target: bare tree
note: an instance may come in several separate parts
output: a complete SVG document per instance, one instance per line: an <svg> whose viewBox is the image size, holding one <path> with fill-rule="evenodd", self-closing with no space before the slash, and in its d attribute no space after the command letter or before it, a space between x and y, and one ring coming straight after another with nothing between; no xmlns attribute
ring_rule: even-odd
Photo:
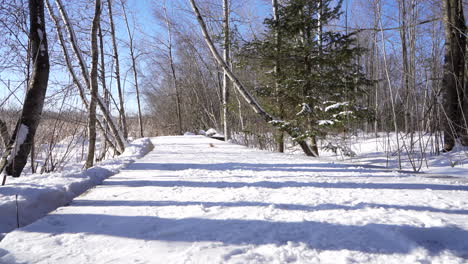
<svg viewBox="0 0 468 264"><path fill-rule="evenodd" d="M99 51L98 46L97 33L99 28L101 11L101 0L95 0L95 8L94 17L92 22L91 35L91 55L92 57L90 71L90 87L91 97L88 110L88 150L85 168L89 168L93 166L94 162L96 142L96 106L98 98L98 67Z"/></svg>
<svg viewBox="0 0 468 264"><path fill-rule="evenodd" d="M115 77L117 84L117 89L119 100L119 108L120 120L121 126L123 130L124 138L128 138L128 134L126 118L124 105L124 101L121 82L120 67L119 55L117 43L115 33L115 28L113 16L112 5L112 0L107 0L108 11L110 26L112 43L113 51L113 55L115 70Z"/></svg>
<svg viewBox="0 0 468 264"><path fill-rule="evenodd" d="M30 49L33 69L28 91L27 91L20 119L18 121L14 132L10 140L8 149L4 153L0 167L0 171L4 171L5 175L10 175L14 177L19 177L27 162L28 156L30 153L37 127L40 121L49 78L49 57L45 24L44 11L44 0L29 0L30 24L29 38L30 40ZM6 178L4 178L3 183L4 184Z"/></svg>
<svg viewBox="0 0 468 264"><path fill-rule="evenodd" d="M223 0L223 15L224 13L223 22L223 33L224 37L223 50L223 59L229 67L231 65L230 58L230 25L229 27L230 13L229 0ZM230 139L229 114L228 104L229 98L229 79L228 75L226 71L224 71L223 78L222 96L223 116L224 139L226 141Z"/></svg>
<svg viewBox="0 0 468 264"><path fill-rule="evenodd" d="M73 52L77 60L81 70L82 77L88 90L91 90L91 86L90 81L88 70L81 50L79 49L77 39L73 27L70 22L68 15L61 0L55 0L56 3L68 33L68 35ZM98 94L97 97L97 105L101 111L105 120L107 123L111 131L116 142L116 146L119 153L123 152L125 148L125 144L126 140L121 132L117 127L111 114L108 110L104 101ZM71 71L71 67L67 67L69 71ZM57 26L57 31L59 28Z"/></svg>

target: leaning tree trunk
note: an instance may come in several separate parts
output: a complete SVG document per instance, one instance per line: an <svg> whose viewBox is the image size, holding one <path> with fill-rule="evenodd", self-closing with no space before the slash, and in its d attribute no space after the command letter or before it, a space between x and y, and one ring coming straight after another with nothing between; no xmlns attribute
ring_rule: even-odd
<svg viewBox="0 0 468 264"><path fill-rule="evenodd" d="M304 152L307 156L314 156L313 152L303 137L303 134L299 127L294 126L289 123L274 117L263 109L242 83L232 71L216 49L214 44L209 35L206 25L194 0L189 0L203 34L205 40L213 56L218 63L224 70L233 83L235 87L254 111L266 121L279 129L288 133L301 147Z"/></svg>
<svg viewBox="0 0 468 264"><path fill-rule="evenodd" d="M444 0L443 15L445 34L444 59L444 74L442 82L442 88L445 92L444 97L445 123L444 121L444 151L451 151L455 145L455 141L459 133L461 133L466 136L466 118L463 111L464 83L465 60L466 38L465 34L466 30L465 21L463 11L463 4L462 0Z"/></svg>
<svg viewBox="0 0 468 264"><path fill-rule="evenodd" d="M128 135L127 125L124 105L124 101L121 82L119 57L118 48L117 44L116 39L115 27L113 19L112 2L111 0L107 0L109 20L111 33L112 44L113 50L113 54L115 69L115 75L119 100L119 106L120 122L123 130L124 138L127 139Z"/></svg>
<svg viewBox="0 0 468 264"><path fill-rule="evenodd" d="M91 48L92 56L90 75L90 87L91 97L88 110L88 150L85 168L89 168L93 166L94 162L96 141L96 107L98 91L98 56L99 54L97 38L97 33L99 28L101 9L101 0L95 0L95 12L92 24L91 35Z"/></svg>
<svg viewBox="0 0 468 264"><path fill-rule="evenodd" d="M44 14L44 0L29 0L30 24L30 31L29 33L31 57L33 61L33 69L31 78L24 102L22 113L10 140L8 149L6 150L0 166L1 170L5 169L5 175L10 175L14 177L19 177L27 162L27 159L32 147L34 137L41 118L48 82L49 74L49 59Z"/></svg>

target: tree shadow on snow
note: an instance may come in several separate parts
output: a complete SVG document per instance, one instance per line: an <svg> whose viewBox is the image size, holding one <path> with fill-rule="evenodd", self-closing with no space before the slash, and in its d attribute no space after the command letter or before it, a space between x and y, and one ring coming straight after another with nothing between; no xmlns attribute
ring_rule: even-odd
<svg viewBox="0 0 468 264"><path fill-rule="evenodd" d="M265 245L269 244L284 245L288 242L301 242L311 249L324 250L349 250L380 254L407 254L417 247L421 247L427 250L430 255L437 255L446 250L462 258L468 258L468 231L455 226L433 227L428 228L403 225L379 224L369 224L361 226L309 221L297 222L274 222L259 220L247 220L231 219L227 220L194 218L173 219L145 216L118 216L95 214L52 214L21 230L23 231L55 234L70 233L82 233L120 237L145 240L153 240L173 242L220 242L230 245Z"/></svg>
<svg viewBox="0 0 468 264"><path fill-rule="evenodd" d="M345 182L311 182L289 181L278 182L272 181L244 182L212 181L213 182L197 181L174 181L152 180L132 180L120 181L109 179L102 183L105 185L109 185L135 187L144 187L148 186L159 187L184 187L207 188L232 188L255 187L275 189L284 188L303 188L303 187L339 189L370 189L417 190L447 190L468 191L468 186L460 185L431 184L421 183L367 183Z"/></svg>
<svg viewBox="0 0 468 264"><path fill-rule="evenodd" d="M316 172L339 172L348 173L352 172L369 173L375 173L390 172L390 170L370 165L365 165L361 166L345 164L323 163L284 164L240 163L209 163L205 164L195 163L138 163L138 162L129 166L126 170L168 170L172 171L194 169L201 170L224 171L238 170L263 171L301 172L307 173Z"/></svg>
<svg viewBox="0 0 468 264"><path fill-rule="evenodd" d="M303 211L340 210L357 210L369 208L379 208L414 211L429 212L452 214L468 214L468 210L456 210L442 209L426 206L404 205L381 204L373 203L359 203L355 205L350 205L332 204L328 203L315 205L292 204L278 203L252 202L245 201L231 202L217 202L195 201L157 201L147 200L143 201L123 200L87 200L77 199L70 206L101 206L105 207L112 206L152 206L156 207L169 206L202 206L206 208L211 207L266 207L273 206L273 208L282 210Z"/></svg>

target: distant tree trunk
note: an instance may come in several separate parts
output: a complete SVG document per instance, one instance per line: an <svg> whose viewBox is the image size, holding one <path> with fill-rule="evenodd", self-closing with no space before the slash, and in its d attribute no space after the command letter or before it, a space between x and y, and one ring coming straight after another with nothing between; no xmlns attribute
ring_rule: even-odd
<svg viewBox="0 0 468 264"><path fill-rule="evenodd" d="M231 70L216 49L216 48L208 33L206 25L194 0L190 0L191 5L194 12L199 23L202 33L207 44L213 56L217 62L226 72L236 88L243 97L248 104L252 107L253 111L263 118L265 121L286 132L299 144L304 152L308 156L313 156L315 155L308 144L301 138L302 134L300 128L291 125L285 122L274 117L268 113L262 108L237 77Z"/></svg>
<svg viewBox="0 0 468 264"><path fill-rule="evenodd" d="M115 76L117 84L117 88L119 100L119 109L120 121L125 139L128 137L128 133L126 119L123 94L122 89L120 71L120 66L118 48L115 35L115 27L113 18L112 5L112 0L107 0L110 26L112 43L113 49L113 54L115 69Z"/></svg>
<svg viewBox="0 0 468 264"><path fill-rule="evenodd" d="M138 111L138 115L139 133L140 137L144 137L144 133L142 117L140 98L140 94L138 80L138 74L136 66L136 57L134 51L133 35L132 34L129 23L125 6L123 2L122 1L122 5L125 22L128 35L129 39L129 47L130 55L132 63L133 76L134 80L134 85L136 93L137 105Z"/></svg>
<svg viewBox="0 0 468 264"><path fill-rule="evenodd" d="M400 35L402 54L403 69L402 74L403 85L405 106L403 110L404 114L404 129L406 133L410 133L410 118L409 101L410 97L409 70L408 47L407 42L407 5L406 0L398 0L399 8L400 31Z"/></svg>
<svg viewBox="0 0 468 264"><path fill-rule="evenodd" d="M223 115L224 138L227 142L230 138L229 115L228 103L229 97L229 78L225 70L224 72L223 77L222 99ZM223 17L224 39L223 48L224 52L223 56L224 60L229 67L231 65L230 60L230 38L229 15L229 0L223 0L223 4L224 18Z"/></svg>
<svg viewBox="0 0 468 264"><path fill-rule="evenodd" d="M97 34L99 27L100 22L101 6L101 0L95 0L95 11L91 31L91 57L92 57L90 73L90 79L91 97L88 110L88 150L85 168L91 168L94 164L95 151L96 141L96 107L98 92L98 62L99 52L98 47Z"/></svg>
<svg viewBox="0 0 468 264"><path fill-rule="evenodd" d="M178 121L178 132L179 134L183 134L183 130L181 112L180 92L179 90L177 78L175 68L173 56L172 45L172 29L171 24L167 15L167 10L165 5L164 8L164 12L168 35L168 50L171 70L173 83L175 91L176 99L176 109Z"/></svg>
<svg viewBox="0 0 468 264"><path fill-rule="evenodd" d="M279 18L278 9L278 0L272 0L273 16L274 21L275 25L275 35L274 33L275 38L274 42L276 55L274 68L275 80L275 94L278 111L279 118L284 118L284 114L283 103L281 97L279 83L279 76L281 71L280 62L280 57L279 59L281 43L280 33L278 29ZM277 133L278 151L282 153L284 152L284 131L278 131Z"/></svg>
<svg viewBox="0 0 468 264"><path fill-rule="evenodd" d="M30 26L29 36L31 57L33 61L33 69L28 91L27 90L22 112L8 145L9 145L0 164L0 171L5 170L5 175L10 175L14 177L19 177L27 162L28 156L31 150L35 134L40 121L49 77L49 58L44 13L44 0L29 0Z"/></svg>
<svg viewBox="0 0 468 264"><path fill-rule="evenodd" d="M445 34L444 59L444 74L442 82L442 88L445 92L444 97L444 107L446 120L444 124L444 151L449 151L453 149L457 135L463 134L463 140L468 135L466 131L466 117L463 110L464 98L464 84L466 37L466 29L463 11L463 0L443 0L443 15ZM468 143L462 140L463 144Z"/></svg>

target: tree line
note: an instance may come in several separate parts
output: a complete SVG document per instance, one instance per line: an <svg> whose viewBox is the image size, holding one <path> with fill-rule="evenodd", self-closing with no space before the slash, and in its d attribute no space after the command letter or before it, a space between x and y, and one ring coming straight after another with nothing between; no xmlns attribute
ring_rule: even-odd
<svg viewBox="0 0 468 264"><path fill-rule="evenodd" d="M125 0L87 0L65 3L60 0L3 0L0 12L3 47L0 62L1 83L6 92L1 105L0 130L3 144L0 168L4 175L3 184L8 175L19 177L28 162L35 173L35 149L42 151L68 136L83 135L87 142L84 168L90 168L97 160L124 152L129 136L138 137L196 132L213 127L223 132L225 139L281 152L291 143L299 146L307 156L319 156L321 143L331 136L345 137L359 131L378 136L380 132L396 133L397 153L410 152L423 136L430 134L434 153L451 151L458 141L462 146L468 146L468 84L466 78L466 26L463 0L356 0L350 5L348 1L314 0L275 0L269 1L221 0L153 1L148 4L154 21L139 24L138 15ZM54 133L46 139L37 140L35 132L53 129ZM130 96L136 103L129 115L127 103ZM46 158L49 168L55 168L53 158ZM144 30L150 23L154 23L157 31ZM252 14L252 10L260 7L266 10ZM95 145L99 138L103 143L98 150ZM409 145L402 139L410 137Z"/></svg>

